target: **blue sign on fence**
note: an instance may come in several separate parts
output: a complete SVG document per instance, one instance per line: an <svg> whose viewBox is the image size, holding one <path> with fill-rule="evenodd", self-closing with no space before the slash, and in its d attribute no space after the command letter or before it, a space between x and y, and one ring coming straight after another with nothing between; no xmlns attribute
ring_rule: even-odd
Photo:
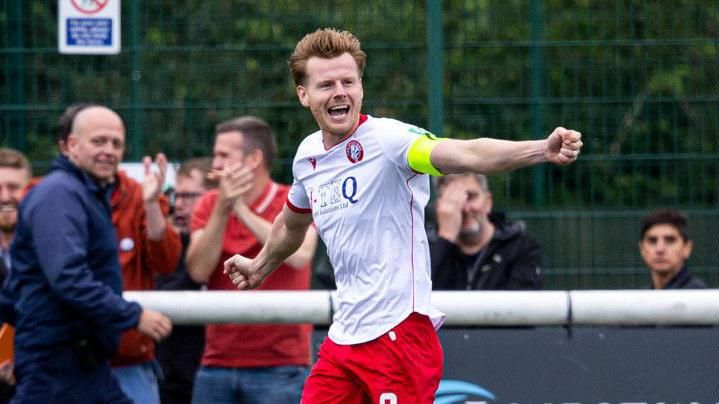
<svg viewBox="0 0 719 404"><path fill-rule="evenodd" d="M81 46L111 46L112 42L112 20L104 18L69 18L66 25L67 31L67 44Z"/></svg>
<svg viewBox="0 0 719 404"><path fill-rule="evenodd" d="M116 54L120 52L120 0L59 0L59 26L58 40L60 53L83 54Z"/></svg>

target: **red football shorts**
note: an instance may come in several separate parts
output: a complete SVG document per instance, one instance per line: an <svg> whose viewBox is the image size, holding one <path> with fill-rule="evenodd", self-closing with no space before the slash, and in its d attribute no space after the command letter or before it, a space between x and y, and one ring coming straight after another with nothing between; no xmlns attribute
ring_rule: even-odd
<svg viewBox="0 0 719 404"><path fill-rule="evenodd" d="M302 404L334 403L349 404L416 404L432 404L442 375L443 367L443 352L436 333L428 317L414 312L393 329L374 340L356 345L339 345L326 338L319 349L318 358L306 381L302 395Z"/></svg>

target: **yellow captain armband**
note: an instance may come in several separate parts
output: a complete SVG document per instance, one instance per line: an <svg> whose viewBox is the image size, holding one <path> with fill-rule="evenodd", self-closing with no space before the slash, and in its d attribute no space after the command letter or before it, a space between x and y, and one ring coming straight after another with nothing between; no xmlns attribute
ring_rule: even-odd
<svg viewBox="0 0 719 404"><path fill-rule="evenodd" d="M435 146L446 139L440 139L429 133L426 133L416 139L409 148L408 155L408 165L415 171L435 176L442 176L443 174L432 165L430 157L431 153Z"/></svg>

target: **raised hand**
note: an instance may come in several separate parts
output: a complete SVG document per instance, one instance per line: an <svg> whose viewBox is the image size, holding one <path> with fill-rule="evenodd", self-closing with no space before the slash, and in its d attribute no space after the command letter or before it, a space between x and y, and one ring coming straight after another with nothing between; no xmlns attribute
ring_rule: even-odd
<svg viewBox="0 0 719 404"><path fill-rule="evenodd" d="M562 127L558 127L547 137L547 147L545 152L547 157L547 161L561 165L569 164L575 161L579 155L583 144L581 140L581 133L573 130L566 129Z"/></svg>
<svg viewBox="0 0 719 404"><path fill-rule="evenodd" d="M436 211L438 227L438 235L443 238L454 243L457 239L462 227L462 214L464 205L468 199L467 188L459 181L450 181L440 195L436 202Z"/></svg>
<svg viewBox="0 0 719 404"><path fill-rule="evenodd" d="M152 158L146 155L143 159L144 170L143 187L143 200L145 203L159 200L165 181L168 163L166 156L162 153L157 153L155 161L158 167L157 171L152 169Z"/></svg>

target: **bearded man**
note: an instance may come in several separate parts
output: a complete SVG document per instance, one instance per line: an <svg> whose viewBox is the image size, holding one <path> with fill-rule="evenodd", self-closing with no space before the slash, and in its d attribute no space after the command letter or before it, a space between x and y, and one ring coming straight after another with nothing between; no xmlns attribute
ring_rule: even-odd
<svg viewBox="0 0 719 404"><path fill-rule="evenodd" d="M504 214L492 212L493 198L484 175L468 173L449 175L437 178L437 189L438 197L435 205L437 226L436 231L429 231L433 289L438 290L541 290L542 271L540 247L537 241L528 234L523 223L507 221Z"/></svg>
<svg viewBox="0 0 719 404"><path fill-rule="evenodd" d="M18 212L17 207L24 193L24 189L30 180L31 176L31 166L28 160L24 154L18 151L7 148L0 148L0 258L0 284L3 283L11 267L9 252L9 247L13 237L18 218Z"/></svg>

